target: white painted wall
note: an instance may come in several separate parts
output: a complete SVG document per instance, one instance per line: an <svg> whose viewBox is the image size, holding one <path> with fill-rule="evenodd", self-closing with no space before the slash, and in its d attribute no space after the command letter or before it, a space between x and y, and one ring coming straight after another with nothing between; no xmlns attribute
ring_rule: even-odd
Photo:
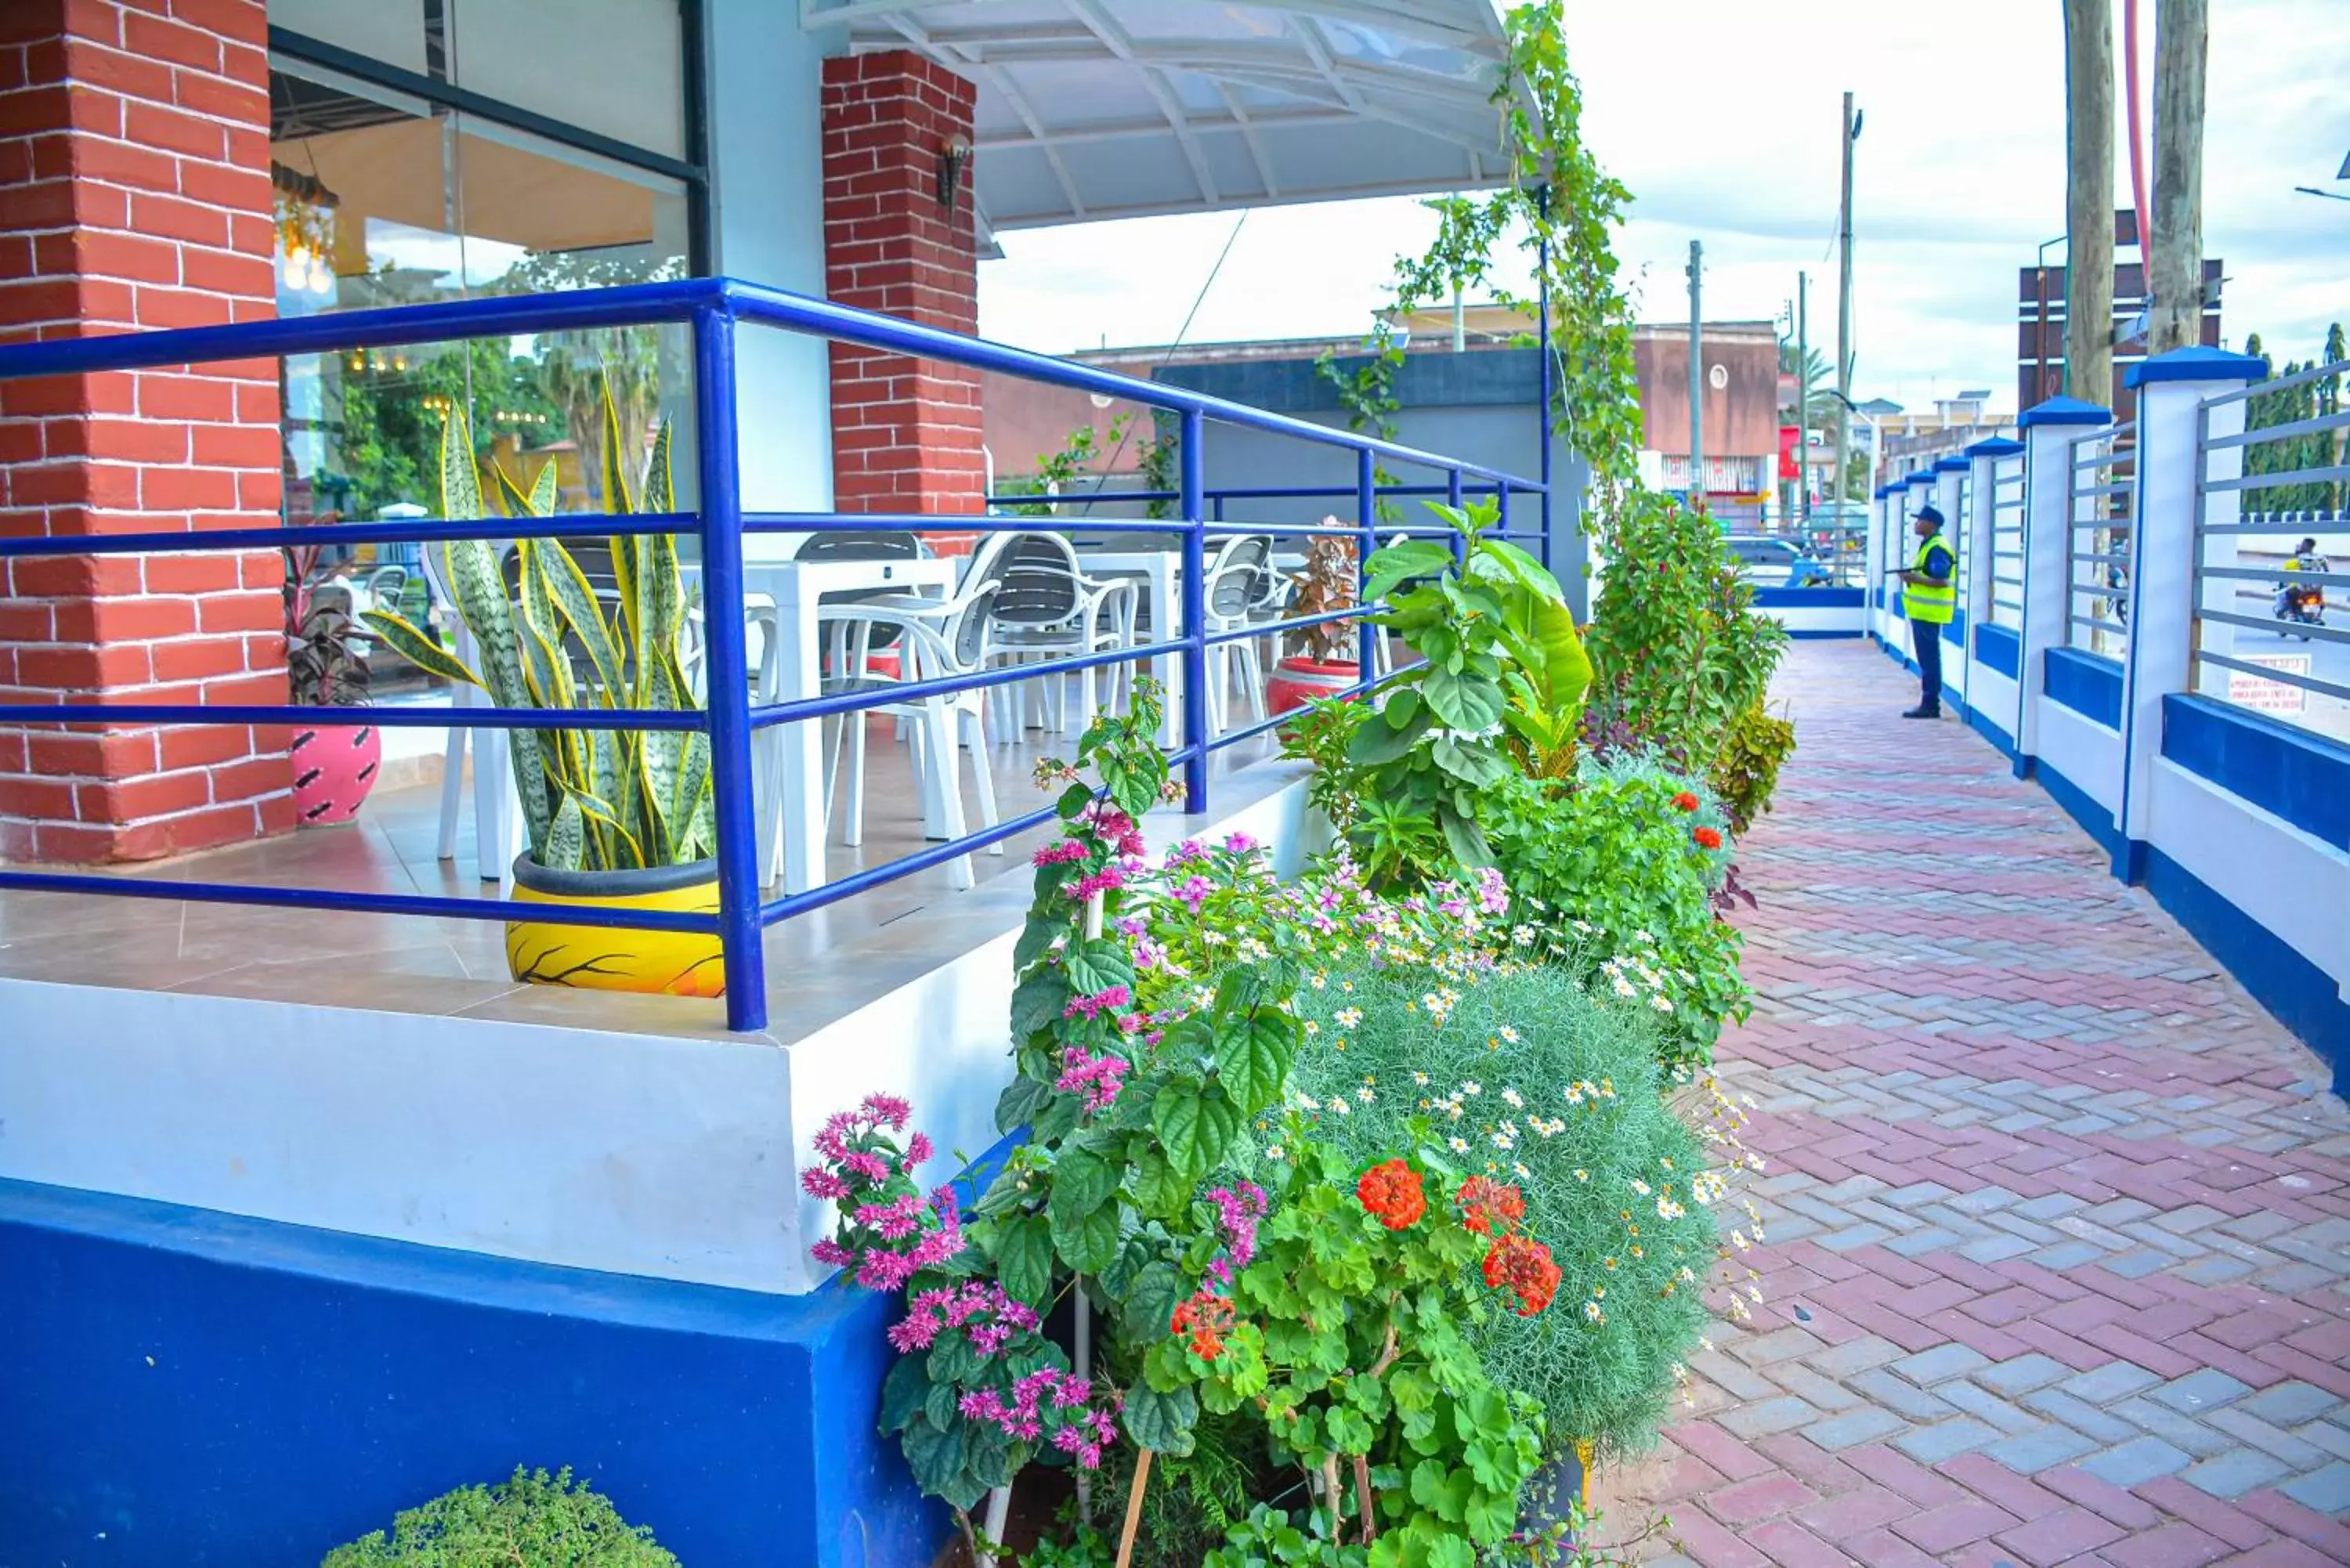
<svg viewBox="0 0 2350 1568"><path fill-rule="evenodd" d="M788 1056L775 1046L575 1031L536 1025L12 980L0 982L0 1176L154 1199L367 1235L560 1264L760 1289L777 1289L786 1277L786 1221L794 1203Z"/></svg>
<svg viewBox="0 0 2350 1568"><path fill-rule="evenodd" d="M2168 759L2157 759L2149 775L2146 800L2147 837L2164 854L2335 980L2345 1001L2350 998L2350 856Z"/></svg>
<svg viewBox="0 0 2350 1568"><path fill-rule="evenodd" d="M2012 742L2016 731L2018 691L2016 682L2001 671L1979 661L1973 661L1970 668L1969 706L2007 732Z"/></svg>
<svg viewBox="0 0 2350 1568"><path fill-rule="evenodd" d="M1860 637L1866 632L1867 610L1865 605L1803 606L1771 604L1757 607L1760 612L1774 619L1792 633Z"/></svg>
<svg viewBox="0 0 2350 1568"><path fill-rule="evenodd" d="M2120 793L2121 743L2119 733L2043 695L2035 700L2039 742L2038 757L2087 795L2111 811L2118 807Z"/></svg>
<svg viewBox="0 0 2350 1568"><path fill-rule="evenodd" d="M801 30L796 5L779 0L706 0L713 267L720 274L813 296L825 295L820 101L822 57L841 47L838 38ZM827 350L824 340L745 324L737 337L742 501L746 509L777 511L828 510L833 501ZM790 541L754 535L745 549L753 558L786 551Z"/></svg>
<svg viewBox="0 0 2350 1568"><path fill-rule="evenodd" d="M93 986L0 980L0 1176L515 1259L783 1293L811 1290L825 1275L806 1255L830 1221L797 1184L813 1136L827 1116L879 1089L908 1096L940 1151L920 1177L942 1184L997 1141L993 1110L1010 1073L1006 1023L1013 984L1012 957L1029 879L1017 874L942 915L964 945L953 955L794 1041L675 1037ZM1159 849L1184 835L1247 832L1274 847L1277 874L1295 876L1310 840L1302 764L1271 763L1219 784L1229 806L1206 822L1169 814L1146 820L1146 836ZM835 951L833 964L902 964L905 940L879 935Z"/></svg>

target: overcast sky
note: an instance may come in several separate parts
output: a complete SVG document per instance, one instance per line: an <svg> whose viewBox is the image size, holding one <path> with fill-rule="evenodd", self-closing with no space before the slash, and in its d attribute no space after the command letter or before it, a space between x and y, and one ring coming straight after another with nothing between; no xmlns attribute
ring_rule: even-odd
<svg viewBox="0 0 2350 1568"><path fill-rule="evenodd" d="M1686 320L1684 265L1690 238L1704 244L1708 319L1775 317L1810 272L1812 340L1832 355L1835 316L1834 240L1840 93L1853 89L1866 118L1856 161L1855 393L1920 408L1965 386L1992 388L1999 407L2014 401L2016 270L2064 227L2063 41L2058 0L1983 0L1956 7L1898 0L1569 0L1569 38L1586 94L1586 140L1636 200L1617 243L1645 320ZM2205 252L2227 264L2223 328L2231 348L2256 330L2279 359L2313 354L2329 320L2350 319L2350 204L2293 193L2303 183L2350 193L2334 176L2350 151L2350 0L2212 0L2205 173ZM981 267L982 327L988 335L1051 352L1172 339L1238 216L1225 213L1019 232L1001 237L1006 259ZM1377 201L1253 213L1190 332L1190 341L1349 333L1381 302L1395 254L1424 245L1433 222L1410 201ZM2141 0L2149 131L2155 0ZM2116 204L2128 204L2128 169L2116 126Z"/></svg>

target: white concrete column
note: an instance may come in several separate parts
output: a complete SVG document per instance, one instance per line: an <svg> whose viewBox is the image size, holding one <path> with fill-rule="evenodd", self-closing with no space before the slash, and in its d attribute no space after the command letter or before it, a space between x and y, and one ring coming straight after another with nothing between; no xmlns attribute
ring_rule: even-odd
<svg viewBox="0 0 2350 1568"><path fill-rule="evenodd" d="M2022 451L2021 444L2002 438L1976 442L1967 447L1963 459L1969 465L1964 551L1965 580L1961 597L1968 618L1964 649L1970 704L2012 740L2019 724L2019 687L2002 671L1986 667L1980 655L1981 628L1991 621L1994 597L1996 467L2002 460Z"/></svg>
<svg viewBox="0 0 2350 1568"><path fill-rule="evenodd" d="M2154 765L2161 748L2163 700L2191 688L2196 500L2203 456L2198 432L2203 399L2239 389L2266 369L2251 357L2198 347L2161 354L2129 369L2125 385L2138 391L2137 474L2130 545L2130 633L2124 663L2123 705L2124 776L2119 823L2126 846L2116 874L2139 881Z"/></svg>
<svg viewBox="0 0 2350 1568"><path fill-rule="evenodd" d="M2039 753L2039 714L2043 699L2045 650L2064 644L2070 606L2066 545L2071 514L2071 442L2086 431L2106 428L2112 422L2109 410L2078 400L2060 396L2024 411L2018 419L2025 449L2025 519L2019 725L2015 734L2020 769Z"/></svg>
<svg viewBox="0 0 2350 1568"><path fill-rule="evenodd" d="M1876 488L1868 504L1861 585L1864 596L1862 624L1871 636L1882 639L1882 623L1877 603L1877 591L1883 585L1882 523L1883 519L1883 490L1881 485Z"/></svg>

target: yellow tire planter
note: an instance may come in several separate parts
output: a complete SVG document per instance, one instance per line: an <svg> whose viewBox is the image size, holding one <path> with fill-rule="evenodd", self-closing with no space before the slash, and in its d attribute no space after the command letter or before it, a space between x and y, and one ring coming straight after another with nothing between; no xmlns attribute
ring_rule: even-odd
<svg viewBox="0 0 2350 1568"><path fill-rule="evenodd" d="M651 994L718 997L725 991L723 950L717 935L565 924L550 921L509 921L504 940L511 976L518 981ZM553 870L539 866L525 855L515 861L515 901L588 904L604 908L667 912L715 913L719 905L715 864L710 859L672 867L608 871Z"/></svg>

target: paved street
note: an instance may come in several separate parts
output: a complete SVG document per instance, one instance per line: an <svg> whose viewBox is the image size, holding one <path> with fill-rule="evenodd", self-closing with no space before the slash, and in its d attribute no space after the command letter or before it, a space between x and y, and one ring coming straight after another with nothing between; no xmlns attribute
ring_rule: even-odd
<svg viewBox="0 0 2350 1568"><path fill-rule="evenodd" d="M1726 1076L1762 1104L1751 1141L1766 1155L1767 1245L1753 1252L1768 1299L1746 1331L1717 1334L1695 1415L1669 1434L1671 1512L1687 1560L1715 1568L1860 1563L1872 1567L2314 1568L2350 1561L2350 1113L2321 1086L2324 1069L2145 896L2112 881L2099 853L2043 794L1959 724L1901 722L1916 686L1865 642L1796 643L1778 691L1793 702L1801 742L1772 815L1743 846L1742 868L1763 907L1742 916L1757 1010L1721 1050Z"/></svg>

